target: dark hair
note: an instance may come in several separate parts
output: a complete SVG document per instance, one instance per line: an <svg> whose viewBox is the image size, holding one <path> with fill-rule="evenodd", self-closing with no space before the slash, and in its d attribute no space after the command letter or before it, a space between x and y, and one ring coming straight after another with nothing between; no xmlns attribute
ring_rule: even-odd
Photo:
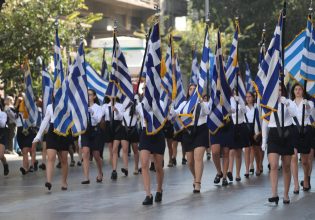
<svg viewBox="0 0 315 220"><path fill-rule="evenodd" d="M100 103L95 91L96 90L90 89L87 90L90 91L91 91L95 97L94 99L94 103L98 104L99 106L100 104Z"/></svg>
<svg viewBox="0 0 315 220"><path fill-rule="evenodd" d="M253 105L255 102L255 94L252 92L248 91L247 93L246 91L246 94L250 94L252 96L253 100ZM246 104L248 104L247 101ZM246 99L245 98L245 100L246 100Z"/></svg>
<svg viewBox="0 0 315 220"><path fill-rule="evenodd" d="M189 92L190 87L193 86L198 87L194 84L190 84L188 87L186 98L187 101L190 97Z"/></svg>
<svg viewBox="0 0 315 220"><path fill-rule="evenodd" d="M106 104L110 103L110 98L107 96L105 96L104 101L105 105Z"/></svg>
<svg viewBox="0 0 315 220"><path fill-rule="evenodd" d="M208 102L209 100L209 96L206 94L202 96L203 100L205 97Z"/></svg>
<svg viewBox="0 0 315 220"><path fill-rule="evenodd" d="M302 85L298 83L296 83L292 86L291 91L291 99L294 100L296 98L294 92L295 88L298 86L300 86L302 88L303 94L303 98L307 98L308 99L309 98L307 93L305 91Z"/></svg>
<svg viewBox="0 0 315 220"><path fill-rule="evenodd" d="M287 90L285 86L281 81L279 84L279 85L281 88L281 96L287 97L287 93L288 95Z"/></svg>

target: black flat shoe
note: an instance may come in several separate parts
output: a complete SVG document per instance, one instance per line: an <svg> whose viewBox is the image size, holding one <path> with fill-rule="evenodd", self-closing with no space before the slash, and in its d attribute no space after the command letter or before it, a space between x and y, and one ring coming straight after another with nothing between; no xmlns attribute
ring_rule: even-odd
<svg viewBox="0 0 315 220"><path fill-rule="evenodd" d="M257 173L256 171L255 175L258 176L262 175L260 174L262 173Z"/></svg>
<svg viewBox="0 0 315 220"><path fill-rule="evenodd" d="M86 185L86 184L90 184L90 180L84 180L86 181L82 181L81 184Z"/></svg>
<svg viewBox="0 0 315 220"><path fill-rule="evenodd" d="M211 158L211 154L209 153L207 153L207 160L210 160Z"/></svg>
<svg viewBox="0 0 315 220"><path fill-rule="evenodd" d="M63 191L67 191L67 187L61 187L62 192Z"/></svg>
<svg viewBox="0 0 315 220"><path fill-rule="evenodd" d="M223 177L223 173L219 174L216 174L214 181L214 184L219 184L222 177Z"/></svg>
<svg viewBox="0 0 315 220"><path fill-rule="evenodd" d="M77 163L77 166L81 166L82 164L79 160Z"/></svg>
<svg viewBox="0 0 315 220"><path fill-rule="evenodd" d="M231 172L227 172L227 176L229 180L229 181L233 181L233 176Z"/></svg>
<svg viewBox="0 0 315 220"><path fill-rule="evenodd" d="M29 170L26 172L34 172L34 170L33 166L30 166Z"/></svg>
<svg viewBox="0 0 315 220"><path fill-rule="evenodd" d="M162 200L162 192L156 192L155 198L155 202L161 202Z"/></svg>
<svg viewBox="0 0 315 220"><path fill-rule="evenodd" d="M223 178L222 181L222 186L228 186L228 182L226 178Z"/></svg>
<svg viewBox="0 0 315 220"><path fill-rule="evenodd" d="M121 171L125 174L123 175L128 176L128 170L124 168L121 168Z"/></svg>
<svg viewBox="0 0 315 220"><path fill-rule="evenodd" d="M250 169L249 173L250 172L253 176L254 172L254 169Z"/></svg>
<svg viewBox="0 0 315 220"><path fill-rule="evenodd" d="M3 164L4 170L4 176L7 176L9 173L9 167L7 163L5 164Z"/></svg>
<svg viewBox="0 0 315 220"><path fill-rule="evenodd" d="M142 172L142 168L139 168L138 171L139 174L143 173Z"/></svg>
<svg viewBox="0 0 315 220"><path fill-rule="evenodd" d="M51 190L52 184L48 182L47 183L46 181L45 186L48 190Z"/></svg>
<svg viewBox="0 0 315 220"><path fill-rule="evenodd" d="M240 176L239 178L238 176L235 180L238 182L242 181L241 180Z"/></svg>
<svg viewBox="0 0 315 220"><path fill-rule="evenodd" d="M40 166L39 164L39 168L43 170L46 170L46 166L43 162Z"/></svg>
<svg viewBox="0 0 315 220"><path fill-rule="evenodd" d="M173 157L172 162L175 167L177 165L177 161L176 158L174 158Z"/></svg>
<svg viewBox="0 0 315 220"><path fill-rule="evenodd" d="M303 186L303 191L306 192L310 191L311 188L309 186L308 188L304 187Z"/></svg>
<svg viewBox="0 0 315 220"><path fill-rule="evenodd" d="M293 193L297 195L298 193L299 195L299 190L294 190Z"/></svg>
<svg viewBox="0 0 315 220"><path fill-rule="evenodd" d="M111 176L112 181L113 180L117 180L117 174L116 170L113 170Z"/></svg>
<svg viewBox="0 0 315 220"><path fill-rule="evenodd" d="M283 199L283 204L290 204L290 199L288 200Z"/></svg>
<svg viewBox="0 0 315 220"><path fill-rule="evenodd" d="M152 205L153 203L153 198L152 193L150 196L146 196L144 201L141 203L144 205Z"/></svg>
<svg viewBox="0 0 315 220"><path fill-rule="evenodd" d="M279 199L278 195L277 197L274 197L268 198L268 200L270 203L274 203L273 202L277 205L278 205Z"/></svg>
<svg viewBox="0 0 315 220"><path fill-rule="evenodd" d="M20 167L20 172L21 170L22 175L26 175L27 174L26 170L22 167Z"/></svg>
<svg viewBox="0 0 315 220"><path fill-rule="evenodd" d="M152 171L156 172L154 163L152 162L151 161L150 170L151 171Z"/></svg>
<svg viewBox="0 0 315 220"><path fill-rule="evenodd" d="M249 178L249 174L244 174L244 176L245 178Z"/></svg>

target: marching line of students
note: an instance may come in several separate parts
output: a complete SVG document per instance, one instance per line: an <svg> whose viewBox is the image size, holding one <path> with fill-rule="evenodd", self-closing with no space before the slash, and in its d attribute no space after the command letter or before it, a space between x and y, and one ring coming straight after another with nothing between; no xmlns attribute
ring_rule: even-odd
<svg viewBox="0 0 315 220"><path fill-rule="evenodd" d="M103 105L99 104L95 91L89 89L88 126L87 131L77 139L69 135L65 137L55 133L53 127L54 117L52 104L48 105L45 115L38 129L31 127L26 130L24 124L23 112L20 105L23 101L23 96L19 97L14 110L10 113L0 111L0 156L4 169L4 175L8 175L9 168L4 155L5 146L7 141L7 123L9 114L15 115L17 127L17 140L23 153L23 161L20 170L23 175L37 169L39 163L35 159L35 151L37 144L41 142L44 147L43 151L42 170L46 169L46 180L45 187L51 191L56 156L58 156L61 166L61 190L67 190L69 145L79 146L82 154L83 179L82 184L90 184L89 172L91 155L95 159L97 170L96 182L101 183L104 177L103 168L103 152L105 144L108 146L110 163L112 168L111 179L117 180L119 146L121 145L123 163L121 170L124 176L129 176L128 161L128 150L130 145L134 155L134 162L133 174L137 175L141 172L146 196L143 205L153 205L153 198L149 170L151 169L150 164L154 162L154 170L156 171L157 185L154 201L161 202L163 193L164 165L164 154L167 145L169 154L168 167L176 166L177 146L181 142L183 153L182 164L186 163L187 156L188 167L192 175L193 193L200 193L204 166L204 155L212 151L212 157L217 173L214 179L214 184L220 184L222 178L222 186L228 186L234 179L233 171L235 162L235 181L241 181L242 154L245 158L245 170L244 177L249 179L250 173L260 176L263 171L264 152L266 149L270 166L270 178L272 195L267 201L278 204L279 200L278 189L278 175L279 161L281 157L284 182L283 204L290 204L289 194L291 175L294 181L294 194L299 194L299 183L305 192L309 191L311 187L310 179L314 150L314 129L311 125L310 116L314 114L314 103L304 99L303 88L297 84L292 87L292 100L285 98L283 90L279 89L279 99L278 112L273 112L270 117L270 121L262 123L261 133L255 133L255 116L258 112L258 107L255 103L255 94L248 92L246 96L246 104L235 93L231 98L231 108L230 117L226 119L224 126L214 134L210 134L207 125L207 118L210 113L209 103L206 97L199 99L193 113L194 123L175 135L172 123L173 119L178 116L186 101L180 104L176 109L171 105L168 120L163 129L153 135L147 134L141 99L136 95L135 102L125 108L118 98L107 99ZM300 184L298 178L298 152L301 156L304 177ZM282 120L279 114L284 106L284 129L279 129ZM189 86L187 101L197 87L193 84ZM305 114L303 113L303 104L305 108ZM31 164L29 160L29 153L31 157ZM301 118L305 115L304 122ZM254 160L256 165L254 170Z"/></svg>

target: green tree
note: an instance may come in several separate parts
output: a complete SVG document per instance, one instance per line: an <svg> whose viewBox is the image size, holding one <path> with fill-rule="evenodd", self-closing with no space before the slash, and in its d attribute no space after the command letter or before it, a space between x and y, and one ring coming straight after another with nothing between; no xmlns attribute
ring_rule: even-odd
<svg viewBox="0 0 315 220"><path fill-rule="evenodd" d="M35 61L40 57L47 62L53 54L53 49L55 33L54 21L59 16L59 37L63 48L71 48L76 44L79 38L87 34L92 23L102 18L102 14L98 14L88 13L84 0L7 0L2 9L0 15L0 76L5 85L5 91L10 92L15 92L13 88L21 89L23 82L23 74L20 67L26 57L30 60L34 89L38 92L40 85L40 66Z"/></svg>

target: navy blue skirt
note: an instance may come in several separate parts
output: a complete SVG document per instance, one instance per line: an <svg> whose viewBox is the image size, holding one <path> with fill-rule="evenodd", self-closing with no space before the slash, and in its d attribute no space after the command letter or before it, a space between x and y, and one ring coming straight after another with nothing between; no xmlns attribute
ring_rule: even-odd
<svg viewBox="0 0 315 220"><path fill-rule="evenodd" d="M164 155L166 145L165 142L165 138L163 130L161 130L157 133L154 135L147 135L146 132L146 128L143 128L140 137L139 148L140 152L142 150L146 150L153 154L159 154Z"/></svg>

